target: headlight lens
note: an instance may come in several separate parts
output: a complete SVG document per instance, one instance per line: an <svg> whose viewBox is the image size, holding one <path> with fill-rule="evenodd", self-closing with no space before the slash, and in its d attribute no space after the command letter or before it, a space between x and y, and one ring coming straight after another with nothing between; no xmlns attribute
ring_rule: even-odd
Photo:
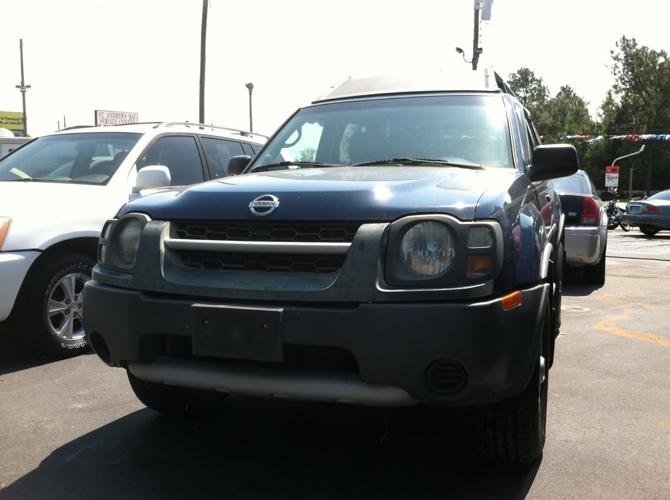
<svg viewBox="0 0 670 500"><path fill-rule="evenodd" d="M6 217L0 217L0 250L1 250L6 239L9 229L11 223L11 219Z"/></svg>
<svg viewBox="0 0 670 500"><path fill-rule="evenodd" d="M111 240L112 260L113 265L121 269L128 270L132 269L135 264L141 236L146 221L139 217L127 216L119 221L113 231Z"/></svg>
<svg viewBox="0 0 670 500"><path fill-rule="evenodd" d="M455 251L454 238L449 228L444 224L437 222L427 221L415 224L405 233L401 240L400 253L401 260L404 266L418 277L422 278L431 279L441 276L448 271L455 258Z"/></svg>

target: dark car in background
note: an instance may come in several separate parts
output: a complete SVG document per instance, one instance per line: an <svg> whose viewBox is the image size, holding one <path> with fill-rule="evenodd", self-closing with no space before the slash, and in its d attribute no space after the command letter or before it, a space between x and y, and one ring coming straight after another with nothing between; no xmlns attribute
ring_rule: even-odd
<svg viewBox="0 0 670 500"><path fill-rule="evenodd" d="M546 180L577 171L577 151L570 145L541 146L527 111L492 71L458 73L433 77L349 79L319 100L297 111L254 158L232 158L229 173L244 173L177 192L158 194L129 203L105 226L100 244L100 259L85 294L87 337L104 363L126 369L133 390L144 404L163 413L182 414L207 409L227 393L389 407L424 403L438 408L469 407L476 415L482 451L504 461L531 462L541 455L545 439L548 381L560 319L563 242L559 201Z"/></svg>
<svg viewBox="0 0 670 500"><path fill-rule="evenodd" d="M580 170L571 176L550 180L552 187L560 196L562 211L564 215L565 235L565 261L569 267L583 267L583 283L591 285L601 285L605 284L606 267L607 229L607 220L606 207L585 171Z"/></svg>
<svg viewBox="0 0 670 500"><path fill-rule="evenodd" d="M662 230L670 230L670 189L659 192L643 200L635 201L631 201L627 204L626 213L623 217L623 221L631 225L639 226L640 231L647 236L651 237Z"/></svg>

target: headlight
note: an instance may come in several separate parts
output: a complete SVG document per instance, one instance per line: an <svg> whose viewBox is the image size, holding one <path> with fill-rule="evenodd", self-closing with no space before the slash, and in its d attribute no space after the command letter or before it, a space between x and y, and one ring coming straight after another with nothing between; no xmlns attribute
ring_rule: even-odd
<svg viewBox="0 0 670 500"><path fill-rule="evenodd" d="M456 253L452 234L449 228L443 223L429 221L416 224L406 231L401 241L400 254L401 260L404 266L419 278L434 279L446 273L454 261Z"/></svg>
<svg viewBox="0 0 670 500"><path fill-rule="evenodd" d="M503 241L501 225L494 221L461 221L449 215L444 214L404 216L390 224L386 244L383 280L380 275L380 284L383 288L422 289L439 289L465 287L491 282L499 273L503 259Z"/></svg>
<svg viewBox="0 0 670 500"><path fill-rule="evenodd" d="M11 223L11 218L5 217L0 217L0 250L1 250L8 234Z"/></svg>
<svg viewBox="0 0 670 500"><path fill-rule="evenodd" d="M149 219L145 214L128 214L119 220L112 229L109 241L109 249L111 264L119 269L128 271L132 269L135 265L137 254L139 248L142 231ZM106 259L106 251L101 251L101 258Z"/></svg>

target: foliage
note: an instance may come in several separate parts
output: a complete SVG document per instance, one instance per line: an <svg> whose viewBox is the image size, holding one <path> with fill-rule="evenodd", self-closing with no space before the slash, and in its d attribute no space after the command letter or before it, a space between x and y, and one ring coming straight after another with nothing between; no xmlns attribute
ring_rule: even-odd
<svg viewBox="0 0 670 500"><path fill-rule="evenodd" d="M595 122L589 115L586 102L568 85L562 86L553 98L541 77L536 75L528 68L523 67L508 77L508 83L519 99L530 111L536 126L545 143L560 141L561 135L670 133L670 64L667 53L639 45L635 39L623 36L616 44L616 49L611 52L612 72L615 82L610 90L605 95L600 108L602 120ZM621 161L620 191L627 192L631 167L634 167L633 190L652 192L670 187L670 141L647 142L644 154ZM621 141L605 141L591 146L579 141L574 143L580 153L581 165L588 173L597 187L604 188L604 166L609 165L615 158L639 150L640 144Z"/></svg>

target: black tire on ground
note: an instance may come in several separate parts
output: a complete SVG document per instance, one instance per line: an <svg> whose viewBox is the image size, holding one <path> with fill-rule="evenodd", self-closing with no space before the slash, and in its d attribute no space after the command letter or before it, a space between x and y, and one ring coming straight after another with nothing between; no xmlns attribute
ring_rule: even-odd
<svg viewBox="0 0 670 500"><path fill-rule="evenodd" d="M603 253L599 262L592 266L588 266L584 267L584 271L583 280L584 284L591 285L596 285L601 286L605 284L606 274L606 255L607 247L605 246Z"/></svg>
<svg viewBox="0 0 670 500"><path fill-rule="evenodd" d="M133 375L130 370L126 370L131 387L138 399L147 407L166 415L180 418L202 416L220 409L224 401L228 395L226 393L186 388L151 382L140 379Z"/></svg>
<svg viewBox="0 0 670 500"><path fill-rule="evenodd" d="M495 460L506 462L513 462L526 464L531 463L541 457L545 441L546 431L546 419L548 392L549 371L542 368L539 358L535 369L528 384L521 394L511 399L503 401L481 408L478 413L477 420L477 428L479 435L479 452ZM548 314L547 308L543 322L543 331L549 327ZM544 381L540 379L544 371ZM540 352L545 352L540 347ZM541 337L545 337L545 331Z"/></svg>
<svg viewBox="0 0 670 500"><path fill-rule="evenodd" d="M648 237L652 237L657 233L659 232L659 229L653 226L645 225L640 225L639 227L641 232L646 236Z"/></svg>
<svg viewBox="0 0 670 500"><path fill-rule="evenodd" d="M49 298L51 293L61 279L69 274L78 274L90 277L92 268L95 263L95 259L85 254L67 254L63 253L46 256L44 261L36 263L37 267L29 276L24 288L17 299L15 315L12 319L12 330L19 343L27 349L37 354L58 359L68 358L88 351L88 346L84 338L68 340L57 337L50 329L47 311ZM81 326L81 319L76 323Z"/></svg>

